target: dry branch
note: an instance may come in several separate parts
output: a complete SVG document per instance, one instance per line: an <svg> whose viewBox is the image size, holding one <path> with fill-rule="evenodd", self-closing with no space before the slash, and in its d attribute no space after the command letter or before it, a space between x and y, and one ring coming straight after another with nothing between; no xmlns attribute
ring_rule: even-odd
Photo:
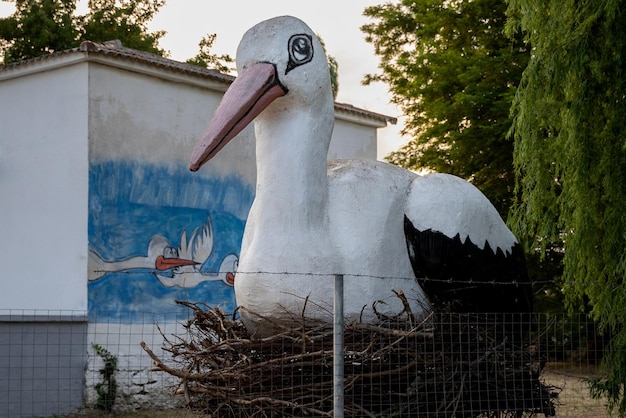
<svg viewBox="0 0 626 418"><path fill-rule="evenodd" d="M404 294L397 293L406 310L396 317L381 317L378 324L350 323L345 326L344 378L345 416L364 417L512 417L539 413L554 416L555 391L540 380L541 364L533 350L526 350L511 342L503 324L485 315L434 313L418 321L408 310ZM294 318L291 328L281 324L280 333L259 340L251 336L240 321L220 310L186 302L177 302L191 309L194 317L186 323L187 335L165 340L164 350L171 353L172 359L166 363L160 359L142 342L142 347L152 359L155 367L181 379L181 392L191 407L207 411L214 417L271 417L332 416L333 388L332 360L333 334L330 326L304 317Z"/></svg>

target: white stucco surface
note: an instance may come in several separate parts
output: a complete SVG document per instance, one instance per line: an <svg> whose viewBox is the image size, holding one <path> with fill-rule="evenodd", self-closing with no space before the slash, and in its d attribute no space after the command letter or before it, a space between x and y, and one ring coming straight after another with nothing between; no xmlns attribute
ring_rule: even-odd
<svg viewBox="0 0 626 418"><path fill-rule="evenodd" d="M274 324L291 321L301 312L328 320L333 296L332 276L339 273L347 275L344 313L347 318L374 321L377 317L372 306L382 299L378 312L394 314L401 310L399 299L394 297L392 290L401 290L412 298L414 313L419 314L425 302L424 294L413 276L403 231L404 207L408 185L415 174L383 163L349 163L345 159L366 160L369 152L375 155L375 129L338 118L333 100L327 61L321 45L312 30L298 19L283 16L259 23L247 31L238 47L236 61L240 77L231 84L215 114L213 121L194 149L190 164L194 171L221 158L220 150L226 142L236 143L235 134L246 124L253 123L255 128L257 172L256 195L246 221L237 276L234 283L236 297L245 324L252 333L267 335L279 330ZM329 156L344 160L327 172ZM260 316L272 319L265 322Z"/></svg>
<svg viewBox="0 0 626 418"><path fill-rule="evenodd" d="M103 65L93 64L90 68L90 97L89 106L90 158L92 162L107 160L132 160L139 157L146 162L162 165L186 164L195 143L221 99L222 93L193 85L168 81ZM217 174L224 176L235 174L253 183L256 171L254 164L232 164L236 161L254 161L253 131L249 129L240 135L239 144L230 146L223 151L227 154L202 174L208 176Z"/></svg>
<svg viewBox="0 0 626 418"><path fill-rule="evenodd" d="M339 118L336 117L333 133L328 152L328 160L349 159L356 159L375 160L377 151L377 140L376 129Z"/></svg>
<svg viewBox="0 0 626 418"><path fill-rule="evenodd" d="M87 202L88 184L87 115L85 111L88 97L87 64L83 63L54 70L0 82L0 190L1 200L0 233L4 243L0 252L0 307L7 309L73 310L85 310L87 306L87 285L85 278L87 267Z"/></svg>

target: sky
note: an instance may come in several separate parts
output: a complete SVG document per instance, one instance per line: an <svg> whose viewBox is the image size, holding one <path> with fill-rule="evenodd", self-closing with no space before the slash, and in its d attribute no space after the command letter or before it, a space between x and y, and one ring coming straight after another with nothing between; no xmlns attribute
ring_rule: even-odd
<svg viewBox="0 0 626 418"><path fill-rule="evenodd" d="M407 139L400 136L402 120L400 109L391 104L387 86L380 82L366 87L361 84L365 74L378 72L378 58L374 53L373 46L367 43L359 27L368 22L362 13L367 6L383 3L388 0L242 0L232 3L227 0L168 0L148 26L151 31L164 30L168 33L161 39L159 45L170 53L170 58L183 61L196 55L198 51L198 43L204 35L216 33L217 37L211 51L218 55L227 54L234 58L239 41L246 30L262 20L281 15L292 15L304 20L325 42L328 54L334 57L339 65L339 89L337 101L350 104L363 109L399 118L399 124L378 130L378 158L382 159L390 152L399 148ZM13 13L13 3L2 1L0 5L0 18ZM79 0L78 13L86 13L86 0Z"/></svg>

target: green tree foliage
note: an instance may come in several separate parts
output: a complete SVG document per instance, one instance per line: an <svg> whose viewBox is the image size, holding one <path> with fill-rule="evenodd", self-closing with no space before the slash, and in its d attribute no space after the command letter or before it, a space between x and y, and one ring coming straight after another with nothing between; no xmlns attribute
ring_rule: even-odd
<svg viewBox="0 0 626 418"><path fill-rule="evenodd" d="M199 43L199 53L194 57L187 60L186 62L192 64L207 68L213 69L225 73L229 73L233 71L231 64L234 62L233 58L226 54L220 55L212 54L210 51L217 36L216 34L209 34L202 38Z"/></svg>
<svg viewBox="0 0 626 418"><path fill-rule="evenodd" d="M336 59L328 54L327 60L328 59L330 73L331 75L331 83L333 98L336 99L337 97L339 87L338 76L338 63Z"/></svg>
<svg viewBox="0 0 626 418"><path fill-rule="evenodd" d="M0 19L0 47L2 47L5 63L15 62L24 59L36 57L44 54L74 47L79 34L72 15L75 9L75 0L15 0L16 12L9 17Z"/></svg>
<svg viewBox="0 0 626 418"><path fill-rule="evenodd" d="M326 55L328 61L331 79L331 86L334 100L336 99L338 92L339 87L338 78L338 63L336 59L327 53L326 45L322 39L318 34L318 37Z"/></svg>
<svg viewBox="0 0 626 418"><path fill-rule="evenodd" d="M165 31L148 32L147 25L154 17L161 7L165 4L165 0L88 0L90 12L85 16L77 18L81 34L81 41L86 40L102 42L114 39L119 39L125 47L153 53L164 56L165 52L158 47L158 41L165 35Z"/></svg>
<svg viewBox="0 0 626 418"><path fill-rule="evenodd" d="M411 169L426 169L454 174L469 180L484 192L504 216L507 212L513 195L514 179L512 162L513 144L507 135L511 122L509 115L510 105L530 54L521 38L510 40L503 32L506 21L506 5L504 0L404 0L366 8L365 15L375 21L362 27L367 41L373 44L380 61L381 74L366 76L365 83L380 81L388 83L394 103L400 106L407 118L403 134L412 138L408 144L387 157L387 161Z"/></svg>
<svg viewBox="0 0 626 418"><path fill-rule="evenodd" d="M546 250L554 243L562 242L564 248L563 277L566 300L572 308L589 307L594 318L614 336L609 351L604 360L607 376L592 383L593 394L608 396L610 408L619 407L620 416L626 415L626 328L623 323L626 316L626 112L626 32L624 28L626 0L543 0L509 0L509 33L525 33L534 53L524 73L513 107L515 148L514 163L518 179L516 189L519 196L512 215L515 232L528 238L530 246Z"/></svg>
<svg viewBox="0 0 626 418"><path fill-rule="evenodd" d="M83 16L75 16L76 0L14 0L16 9L14 14L6 18L0 19L0 46L5 64L35 57L48 53L67 49L78 46L84 39L99 42L118 39L127 47L162 55L166 52L158 47L158 41L166 32L160 31L150 33L147 28L147 24L164 4L166 0L90 0L88 4L90 12Z"/></svg>

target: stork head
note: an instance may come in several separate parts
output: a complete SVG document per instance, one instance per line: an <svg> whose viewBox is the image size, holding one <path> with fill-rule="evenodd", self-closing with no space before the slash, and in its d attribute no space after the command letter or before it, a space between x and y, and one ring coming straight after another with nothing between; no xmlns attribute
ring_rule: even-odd
<svg viewBox="0 0 626 418"><path fill-rule="evenodd" d="M190 170L196 171L206 162L215 156L221 149L256 117L271 105L277 109L298 108L315 113L319 104L332 104L332 96L329 67L323 47L314 32L302 20L289 16L283 16L264 21L254 26L245 33L239 45L236 57L238 76L226 92L201 140L195 147L190 162Z"/></svg>

